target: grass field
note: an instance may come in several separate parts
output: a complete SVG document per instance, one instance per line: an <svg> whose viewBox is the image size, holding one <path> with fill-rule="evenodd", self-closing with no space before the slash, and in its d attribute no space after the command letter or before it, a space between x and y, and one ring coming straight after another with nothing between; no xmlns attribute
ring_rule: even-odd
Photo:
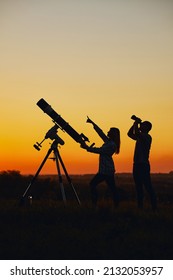
<svg viewBox="0 0 173 280"><path fill-rule="evenodd" d="M57 180L54 176L41 176L31 189L31 193L33 197L33 202L31 206L26 202L24 206L19 206L19 201L31 178L30 176L22 176L14 172L14 174L1 174L0 178L1 182L0 193L0 259L62 259L129 259L173 259L173 176L170 174L152 174L152 180L157 194L159 207L156 213L151 212L150 204L146 193L145 207L143 211L139 211L136 206L135 191L131 174L118 174L117 179L117 184L121 198L121 202L118 209L113 209L111 200L104 184L99 186L99 193L100 197L97 212L92 209L90 201L90 194L88 186L91 175L77 176L72 176L72 180L82 203L80 207L74 197L73 193L65 181L64 184L67 196L67 206L63 204Z"/></svg>

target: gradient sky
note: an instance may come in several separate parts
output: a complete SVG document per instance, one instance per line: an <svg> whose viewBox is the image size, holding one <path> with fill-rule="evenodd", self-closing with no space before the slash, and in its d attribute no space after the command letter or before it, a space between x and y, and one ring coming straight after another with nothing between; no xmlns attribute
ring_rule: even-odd
<svg viewBox="0 0 173 280"><path fill-rule="evenodd" d="M51 120L36 104L39 99L43 98L76 130L85 134L99 147L102 143L89 125L85 122L88 114L106 133L112 125L120 128L121 134L121 154L114 157L117 172L131 172L133 159L134 143L127 135L127 131L132 124L131 115L135 114L144 120L152 121L153 127L151 133L153 140L151 152L151 172L168 172L173 170L173 131L172 127L173 113L173 1L147 0L49 0L0 0L0 94L1 98L0 107L1 120L0 145L1 152L0 163L0 170L19 170L23 174L34 174L49 149L51 141L46 139L40 152L33 149L33 144L42 140L47 132L53 125ZM87 153L68 134L61 131L57 133L64 139L65 145L61 147L60 151L69 173L78 174L97 172L98 163L98 155ZM42 173L56 173L55 163L48 159Z"/></svg>

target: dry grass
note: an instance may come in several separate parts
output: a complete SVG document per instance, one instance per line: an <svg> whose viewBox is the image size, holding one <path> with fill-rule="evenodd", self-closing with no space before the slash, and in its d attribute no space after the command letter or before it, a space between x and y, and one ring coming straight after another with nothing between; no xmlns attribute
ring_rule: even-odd
<svg viewBox="0 0 173 280"><path fill-rule="evenodd" d="M173 259L173 224L172 215L173 209L172 200L173 196L172 179L169 175L153 175L153 183L157 192L159 203L159 209L157 213L152 212L146 195L145 208L142 212L136 208L135 193L131 176L122 174L117 177L117 182L121 196L121 203L118 209L113 209L110 197L105 198L105 186L101 185L99 191L100 197L98 209L96 211L92 209L90 201L90 195L88 187L90 176L73 176L73 180L82 203L81 207L78 205L71 192L67 189L68 198L66 208L63 204L60 193L56 194L57 184L53 178L41 178L32 189L32 193L34 198L32 206L26 205L20 208L18 204L20 196L26 188L23 183L28 183L28 178L20 178L22 184L13 181L13 191L8 193L7 190L11 190L12 186L9 185L1 188L0 211L0 258L3 259Z"/></svg>

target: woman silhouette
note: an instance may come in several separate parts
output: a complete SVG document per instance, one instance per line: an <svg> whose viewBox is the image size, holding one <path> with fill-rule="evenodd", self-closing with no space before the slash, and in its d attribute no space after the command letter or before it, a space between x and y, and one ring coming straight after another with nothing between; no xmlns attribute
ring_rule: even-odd
<svg viewBox="0 0 173 280"><path fill-rule="evenodd" d="M87 122L92 124L94 129L104 142L104 144L100 147L90 147L86 144L82 144L81 147L85 149L89 152L99 154L99 168L98 172L93 178L90 183L91 191L91 197L93 205L96 206L97 204L98 198L97 185L102 182L105 181L110 189L114 203L115 206L118 206L119 200L117 189L115 182L115 169L114 162L112 156L115 154L119 154L120 148L120 132L118 128L112 127L110 129L107 134L107 135L89 118L88 117Z"/></svg>

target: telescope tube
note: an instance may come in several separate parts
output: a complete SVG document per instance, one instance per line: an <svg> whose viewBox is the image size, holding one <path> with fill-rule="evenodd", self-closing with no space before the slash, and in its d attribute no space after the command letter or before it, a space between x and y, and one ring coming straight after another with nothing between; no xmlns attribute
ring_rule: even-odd
<svg viewBox="0 0 173 280"><path fill-rule="evenodd" d="M45 113L51 117L58 125L63 130L67 132L76 142L81 143L85 141L89 141L87 137L83 134L80 134L73 129L60 115L56 113L50 105L42 98L37 102L38 107L40 107L43 111Z"/></svg>

